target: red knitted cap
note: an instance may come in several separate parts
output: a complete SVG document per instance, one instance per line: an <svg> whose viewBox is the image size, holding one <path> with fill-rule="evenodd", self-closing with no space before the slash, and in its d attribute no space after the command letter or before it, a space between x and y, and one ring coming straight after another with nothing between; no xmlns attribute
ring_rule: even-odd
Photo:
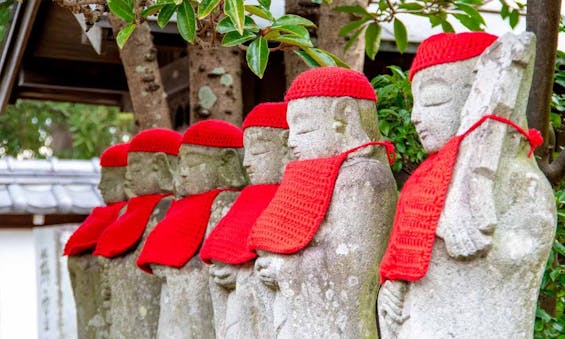
<svg viewBox="0 0 565 339"><path fill-rule="evenodd" d="M265 103L262 103L254 107L248 114L242 125L242 129L244 130L249 127L268 127L284 129L288 129L289 127L287 123L286 114L288 104L285 102L269 102Z"/></svg>
<svg viewBox="0 0 565 339"><path fill-rule="evenodd" d="M178 155L182 137L180 133L172 130L160 128L155 128L142 131L133 137L130 143L129 152L162 152L173 155Z"/></svg>
<svg viewBox="0 0 565 339"><path fill-rule="evenodd" d="M422 41L417 50L416 55L411 67L409 77L410 81L417 72L421 70L435 65L460 61L472 58L479 55L499 37L483 32L465 32L463 33L440 33L432 36Z"/></svg>
<svg viewBox="0 0 565 339"><path fill-rule="evenodd" d="M200 145L201 146L214 147L243 148L243 133L240 128L230 123L220 120L210 119L198 122L192 125L185 131L182 142L184 144Z"/></svg>
<svg viewBox="0 0 565 339"><path fill-rule="evenodd" d="M128 143L121 143L119 144L113 145L104 150L100 157L100 167L120 167L127 166L127 154L130 144Z"/></svg>
<svg viewBox="0 0 565 339"><path fill-rule="evenodd" d="M287 92L285 97L285 101L308 97L340 97L347 96L359 99L365 99L377 102L376 94L370 83L364 74L353 70L337 67L320 67L305 71L295 78Z"/></svg>

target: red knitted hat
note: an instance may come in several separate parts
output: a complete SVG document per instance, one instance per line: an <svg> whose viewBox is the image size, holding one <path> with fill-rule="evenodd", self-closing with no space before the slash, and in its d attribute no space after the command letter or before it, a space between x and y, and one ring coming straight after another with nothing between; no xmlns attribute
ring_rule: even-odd
<svg viewBox="0 0 565 339"><path fill-rule="evenodd" d="M375 92L367 78L361 73L353 70L337 67L319 67L303 72L295 78L287 92L285 97L285 101L308 97L338 97L347 96L359 99L364 99L371 100L376 102L377 100Z"/></svg>
<svg viewBox="0 0 565 339"><path fill-rule="evenodd" d="M288 104L285 102L269 102L265 103L262 103L254 107L248 114L242 125L242 129L244 130L249 127L268 127L284 129L288 129L289 127L287 123L286 114Z"/></svg>
<svg viewBox="0 0 565 339"><path fill-rule="evenodd" d="M127 166L127 154L129 147L129 143L122 143L114 145L109 147L101 154L100 159L100 167L120 167Z"/></svg>
<svg viewBox="0 0 565 339"><path fill-rule="evenodd" d="M128 152L162 152L173 155L178 155L182 137L178 132L172 130L160 128L155 128L142 131L132 138Z"/></svg>
<svg viewBox="0 0 565 339"><path fill-rule="evenodd" d="M410 70L409 79L411 80L416 73L421 70L435 65L460 61L472 58L479 55L499 37L483 32L465 32L463 33L440 33L432 36L423 41L418 48Z"/></svg>
<svg viewBox="0 0 565 339"><path fill-rule="evenodd" d="M184 134L182 142L184 144L200 145L201 146L214 147L243 148L243 133L240 128L230 123L220 120L210 119L197 122L189 127Z"/></svg>

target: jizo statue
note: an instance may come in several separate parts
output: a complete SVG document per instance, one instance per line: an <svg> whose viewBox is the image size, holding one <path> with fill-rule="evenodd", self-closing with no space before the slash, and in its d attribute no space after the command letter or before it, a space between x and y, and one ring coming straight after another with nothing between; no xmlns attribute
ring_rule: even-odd
<svg viewBox="0 0 565 339"><path fill-rule="evenodd" d="M124 183L127 160L127 151L130 144L117 144L106 149L100 157L101 179L99 186L100 192L107 206L95 208L89 216L70 237L64 249L64 255L68 256L67 263L76 306L78 338L109 338L109 324L107 320L107 314L109 299L103 266L92 253L101 234L108 225L115 221L124 209L127 200L124 190Z"/></svg>
<svg viewBox="0 0 565 339"><path fill-rule="evenodd" d="M497 40L493 35L478 33L443 33L424 40L418 50L411 71L414 105L412 118L423 145L430 155L405 184L400 195L392 234L380 271L383 283L378 300L379 323L382 338L532 338L539 286L554 234L556 214L551 187L531 156L534 148L542 143L540 133L534 130L527 131L525 114L532 73L535 50L534 36L528 32L520 35L507 34Z"/></svg>
<svg viewBox="0 0 565 339"><path fill-rule="evenodd" d="M243 163L252 184L244 188L226 215L207 237L200 252L200 257L205 263L210 264L211 286L212 291L218 290L226 294L225 309L220 309L224 314L224 321L216 325L216 335L220 338L270 338L274 332L273 327L272 308L274 293L262 283L254 273L253 267L256 254L249 250L247 242L251 228L259 216L271 201L278 187L284 167L290 159L290 151L287 145L288 135L288 126L286 120L287 103L264 103L255 107L247 116L243 123L245 152ZM215 307L216 319L222 316Z"/></svg>
<svg viewBox="0 0 565 339"><path fill-rule="evenodd" d="M104 230L98 241L94 255L105 257L106 269L111 296L110 309L110 338L154 338L156 334L159 314L160 283L158 279L142 272L134 264L148 234L159 220L162 219L170 204L173 185L171 173L177 162L176 157L180 145L181 135L174 131L163 129L149 129L141 132L132 138L128 152L128 161L126 173L125 190L129 198L125 213Z"/></svg>
<svg viewBox="0 0 565 339"><path fill-rule="evenodd" d="M395 182L386 157L393 151L390 143L370 141L380 139L375 105L376 97L371 85L361 73L336 67L324 67L307 71L298 76L291 85L285 98L288 102L287 119L289 127L289 146L298 160L288 162L279 188L273 199L252 228L249 240L250 249L259 250L256 262L257 275L276 291L273 309L273 336L280 338L356 338L377 336L375 306L379 284L377 274L392 224L397 195Z"/></svg>
<svg viewBox="0 0 565 339"><path fill-rule="evenodd" d="M218 297L210 294L208 268L202 263L197 254L206 233L209 233L227 211L237 195L237 190L246 185L247 181L242 164L243 150L243 137L241 129L229 123L218 120L206 120L191 125L184 134L180 149L178 166L174 176L174 188L176 199L166 216L155 228L149 236L136 264L147 272L152 273L160 279L161 297L161 313L159 319L158 338L216 338L215 328L217 316L212 306L216 304Z"/></svg>

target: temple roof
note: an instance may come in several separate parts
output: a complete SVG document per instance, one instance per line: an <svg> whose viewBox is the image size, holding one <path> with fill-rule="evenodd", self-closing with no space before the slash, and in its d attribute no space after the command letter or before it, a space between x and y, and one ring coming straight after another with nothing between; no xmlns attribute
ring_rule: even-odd
<svg viewBox="0 0 565 339"><path fill-rule="evenodd" d="M11 157L0 158L0 214L31 214L38 215L61 214L89 214L92 208L105 204L97 187L100 178L100 170L98 159L86 160L62 160L55 158L47 160L18 160Z"/></svg>

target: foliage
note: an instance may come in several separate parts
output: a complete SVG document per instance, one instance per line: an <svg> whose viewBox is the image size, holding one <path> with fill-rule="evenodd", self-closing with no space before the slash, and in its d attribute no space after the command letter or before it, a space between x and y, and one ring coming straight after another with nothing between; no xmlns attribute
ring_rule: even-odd
<svg viewBox="0 0 565 339"><path fill-rule="evenodd" d="M394 142L396 149L397 159L392 168L394 172L399 172L404 166L412 167L422 161L425 155L425 151L420 143L418 135L410 119L413 103L411 89L411 85L408 79L408 72L403 72L398 66L390 66L391 75L380 75L372 79L371 83L378 97L377 109L378 113L380 131L385 138Z"/></svg>
<svg viewBox="0 0 565 339"><path fill-rule="evenodd" d="M13 10L13 1L11 0L3 0L5 1L0 0L0 49L3 44L3 42L7 33L7 28L9 27L9 23L13 13L12 8Z"/></svg>
<svg viewBox="0 0 565 339"><path fill-rule="evenodd" d="M108 6L111 12L123 19L127 24L119 33L117 37L117 44L122 48L138 24L146 20L148 16L157 15L157 22L162 29L168 23L175 13L178 30L183 39L192 44L212 45L219 40L224 47L239 46L246 50L246 58L248 66L257 76L262 77L266 68L270 52L274 50L287 49L295 49L298 55L312 66L348 66L335 55L328 52L314 48L307 28L316 27L311 21L299 16L290 14L275 18L270 10L271 0L259 0L257 5L245 5L243 0L158 0L150 5L145 5L141 8L135 8L133 0L108 0ZM268 24L264 27L259 27L253 18L260 18Z"/></svg>
<svg viewBox="0 0 565 339"><path fill-rule="evenodd" d="M408 33L401 16L405 14L409 14L424 17L428 19L432 27L441 26L444 32L455 32L451 22L457 21L471 31L483 31L486 24L479 10L479 8L492 0L446 0L442 1L432 0L401 0L397 1L385 0L372 1L375 5L368 8L358 5L339 6L335 8L336 11L352 15L356 19L340 28L339 36L349 36L350 39L345 47L346 51L365 31L365 50L368 57L374 59L379 49L381 34L381 24L392 22L395 40L399 52L404 52L408 44ZM517 1L510 4L505 0L500 0L502 19L507 20L512 28L518 24L521 10L525 8L525 3Z"/></svg>
<svg viewBox="0 0 565 339"><path fill-rule="evenodd" d="M534 338L565 338L565 317L564 313L565 305L565 208L565 182L555 191L558 220L556 235L542 281L536 316ZM550 304L555 303L555 307L554 312L549 312L542 308L543 300L550 300Z"/></svg>
<svg viewBox="0 0 565 339"><path fill-rule="evenodd" d="M10 105L5 113L0 115L0 156L10 155L21 158L45 158L51 156L56 156L61 158L88 159L98 156L108 145L130 139L133 127L132 115L120 113L116 107L99 106L82 104L27 100L18 100L14 105ZM67 136L72 138L72 148L54 148L54 139Z"/></svg>

